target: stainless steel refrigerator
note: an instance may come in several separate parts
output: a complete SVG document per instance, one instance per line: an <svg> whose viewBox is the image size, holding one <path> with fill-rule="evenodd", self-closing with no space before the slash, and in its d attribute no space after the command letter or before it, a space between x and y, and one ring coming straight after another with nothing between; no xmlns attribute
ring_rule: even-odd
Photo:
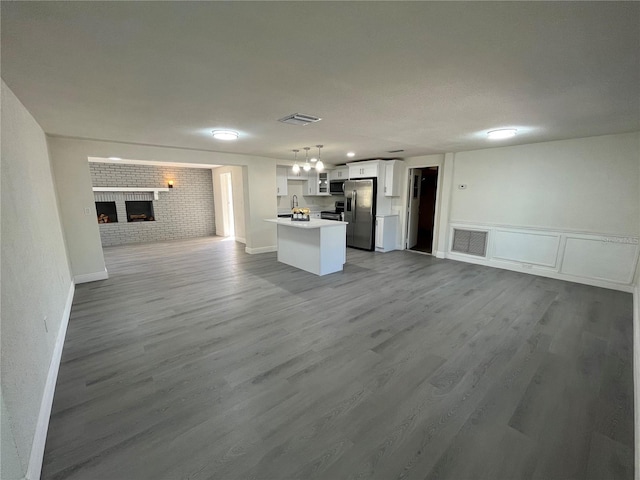
<svg viewBox="0 0 640 480"><path fill-rule="evenodd" d="M349 180L344 182L345 205L344 210L344 220L349 223L346 228L347 235L346 246L370 250L374 249L375 208L376 188L376 179L360 179L358 180Z"/></svg>

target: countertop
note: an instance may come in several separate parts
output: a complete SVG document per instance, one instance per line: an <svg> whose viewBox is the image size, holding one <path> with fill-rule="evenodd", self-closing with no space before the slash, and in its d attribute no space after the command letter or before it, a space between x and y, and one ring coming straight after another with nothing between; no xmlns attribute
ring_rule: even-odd
<svg viewBox="0 0 640 480"><path fill-rule="evenodd" d="M340 226L348 224L348 222L336 221L332 220L316 219L311 219L308 221L293 221L288 218L275 218L273 219L265 219L264 221L281 225L292 227L294 228L311 229L327 227L332 227Z"/></svg>

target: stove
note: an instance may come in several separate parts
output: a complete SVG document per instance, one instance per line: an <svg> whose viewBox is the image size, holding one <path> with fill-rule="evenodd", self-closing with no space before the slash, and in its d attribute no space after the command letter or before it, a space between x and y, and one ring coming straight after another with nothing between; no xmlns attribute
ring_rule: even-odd
<svg viewBox="0 0 640 480"><path fill-rule="evenodd" d="M342 219L342 213L338 213L330 211L322 211L320 215L321 219L332 220L341 221Z"/></svg>
<svg viewBox="0 0 640 480"><path fill-rule="evenodd" d="M341 221L343 220L344 205L344 201L336 201L335 204L335 211L322 211L320 215L322 219Z"/></svg>

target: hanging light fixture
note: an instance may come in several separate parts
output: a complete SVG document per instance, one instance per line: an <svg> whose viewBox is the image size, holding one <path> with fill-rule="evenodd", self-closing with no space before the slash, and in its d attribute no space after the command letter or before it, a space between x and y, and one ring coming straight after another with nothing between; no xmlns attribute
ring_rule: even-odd
<svg viewBox="0 0 640 480"><path fill-rule="evenodd" d="M311 167L310 163L309 162L309 153L310 147L304 147L304 149L306 152L305 165L304 163L303 170L307 172L310 171Z"/></svg>
<svg viewBox="0 0 640 480"><path fill-rule="evenodd" d="M305 151L305 162L302 166L302 170L309 172L313 168L319 172L324 171L324 164L321 159L321 150L323 147L323 145L315 145L318 149L318 153L317 157L309 158L309 151L312 147L302 147ZM300 173L301 167L297 161L297 154L299 151L299 149L294 149L294 164L292 168L293 173L297 175Z"/></svg>
<svg viewBox="0 0 640 480"><path fill-rule="evenodd" d="M300 167L297 162L297 153L299 152L298 148L293 150L294 154L294 164L292 170L294 174L298 174L300 171Z"/></svg>
<svg viewBox="0 0 640 480"><path fill-rule="evenodd" d="M316 145L316 146L318 149L318 154L317 161L315 165L315 169L320 172L324 170L324 165L321 159L321 147L322 149L323 145Z"/></svg>

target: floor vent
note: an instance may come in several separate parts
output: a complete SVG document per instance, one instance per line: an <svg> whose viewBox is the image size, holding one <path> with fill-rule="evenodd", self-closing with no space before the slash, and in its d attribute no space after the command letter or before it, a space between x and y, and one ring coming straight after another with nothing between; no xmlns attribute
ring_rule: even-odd
<svg viewBox="0 0 640 480"><path fill-rule="evenodd" d="M483 231L454 229L452 251L455 252L484 257L486 256L487 235L489 232Z"/></svg>

